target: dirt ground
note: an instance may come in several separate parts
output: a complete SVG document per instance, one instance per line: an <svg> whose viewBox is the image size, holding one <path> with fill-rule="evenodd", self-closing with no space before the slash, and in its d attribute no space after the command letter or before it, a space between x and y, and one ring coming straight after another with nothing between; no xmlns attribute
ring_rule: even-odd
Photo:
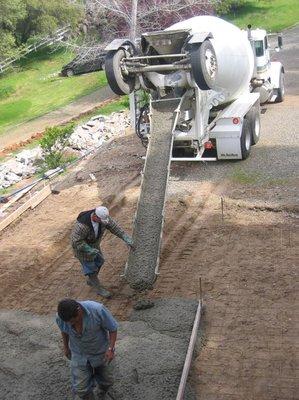
<svg viewBox="0 0 299 400"><path fill-rule="evenodd" d="M112 299L103 301L118 319L126 320L136 299L180 297L194 299L199 298L199 278L201 277L203 294L206 310L202 324L204 339L192 369L192 380L200 399L247 399L295 400L298 394L296 358L296 294L296 247L298 240L295 199L290 190L286 190L280 201L267 201L278 187L256 187L233 182L228 179L204 180L199 176L205 170L199 165L192 165L189 173L186 164L173 164L167 202L159 276L153 290L142 295L133 293L121 276L127 257L127 247L117 238L108 233L103 242L103 250L107 260L102 275L103 281L113 293ZM40 314L51 314L55 311L58 300L64 297L99 300L82 277L78 261L73 257L69 239L73 222L79 212L103 203L110 207L112 215L130 233L138 196L144 151L132 135L115 140L67 176L56 187L61 194L52 195L34 210L27 213L1 234L0 273L1 282L0 297L0 309L25 310ZM96 176L97 182L90 181L87 175L91 172ZM224 200L223 218L221 211L221 196ZM80 182L75 178L80 169Z"/></svg>

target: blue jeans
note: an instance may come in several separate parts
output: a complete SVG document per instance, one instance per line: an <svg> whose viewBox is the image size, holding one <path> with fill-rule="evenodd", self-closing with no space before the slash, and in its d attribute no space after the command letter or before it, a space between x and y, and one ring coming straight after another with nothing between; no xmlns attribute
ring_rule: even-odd
<svg viewBox="0 0 299 400"><path fill-rule="evenodd" d="M97 383L101 389L102 388L108 390L109 387L113 385L113 365L109 364L104 364L94 368L89 362L84 366L78 366L75 362L73 366L72 362L71 364L72 386L73 390L79 397L83 397L92 391Z"/></svg>
<svg viewBox="0 0 299 400"><path fill-rule="evenodd" d="M96 256L94 260L92 261L80 261L82 266L84 276L85 275L90 275L88 274L98 273L100 269L104 263L104 258L101 253L100 255Z"/></svg>

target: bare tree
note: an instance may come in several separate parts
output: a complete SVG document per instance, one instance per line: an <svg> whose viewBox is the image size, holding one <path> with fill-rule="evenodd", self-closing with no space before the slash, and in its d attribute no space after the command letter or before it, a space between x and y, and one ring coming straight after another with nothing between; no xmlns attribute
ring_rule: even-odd
<svg viewBox="0 0 299 400"><path fill-rule="evenodd" d="M214 14L214 6L224 0L85 0L86 8L86 23L90 26L94 27L100 38L94 38L88 34L84 43L77 44L76 40L70 40L64 44L78 54L79 59L85 59L95 57L102 51L111 40L118 37L129 37L133 42L143 32L163 29L176 22L194 15Z"/></svg>
<svg viewBox="0 0 299 400"><path fill-rule="evenodd" d="M213 13L213 7L219 0L87 0L87 10L96 17L103 20L104 24L98 23L103 30L103 36L107 38L107 29L110 36L128 36L132 41L143 31L148 30L162 29L173 23L194 15Z"/></svg>

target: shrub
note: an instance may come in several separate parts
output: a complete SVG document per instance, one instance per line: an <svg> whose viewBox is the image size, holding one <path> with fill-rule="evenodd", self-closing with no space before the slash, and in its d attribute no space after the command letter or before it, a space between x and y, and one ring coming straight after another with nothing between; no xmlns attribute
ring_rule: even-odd
<svg viewBox="0 0 299 400"><path fill-rule="evenodd" d="M74 128L74 124L70 124L60 127L53 127L47 128L44 135L40 141L40 145L43 151L43 155L44 161L45 166L50 169L54 169L62 165L66 160L64 160L63 151L64 147L67 146L69 137L72 133Z"/></svg>
<svg viewBox="0 0 299 400"><path fill-rule="evenodd" d="M236 11L243 7L246 2L246 0L221 0L214 3L214 6L217 14L220 15L228 14Z"/></svg>

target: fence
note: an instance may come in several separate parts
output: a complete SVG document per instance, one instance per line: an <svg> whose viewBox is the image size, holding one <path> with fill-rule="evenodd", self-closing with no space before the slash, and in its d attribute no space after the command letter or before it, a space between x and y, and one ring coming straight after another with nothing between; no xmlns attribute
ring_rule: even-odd
<svg viewBox="0 0 299 400"><path fill-rule="evenodd" d="M50 35L31 45L21 50L17 57L11 57L4 60L0 64L0 74L4 72L9 66L26 55L44 46L48 45L52 45L62 40L69 31L71 26L67 26L62 28L60 28L51 35Z"/></svg>

